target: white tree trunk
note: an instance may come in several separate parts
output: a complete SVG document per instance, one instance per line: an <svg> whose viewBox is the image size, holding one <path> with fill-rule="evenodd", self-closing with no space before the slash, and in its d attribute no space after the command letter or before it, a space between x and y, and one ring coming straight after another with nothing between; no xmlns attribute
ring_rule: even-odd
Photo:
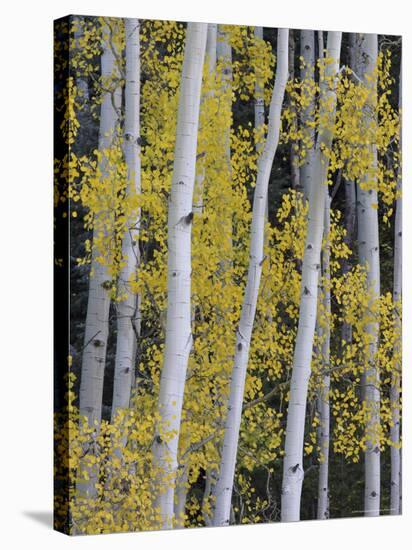
<svg viewBox="0 0 412 550"><path fill-rule="evenodd" d="M281 118L281 112L288 73L288 29L279 29L278 36L277 64L275 82L270 108L268 133L263 151L258 162L258 170L256 186L254 194L250 250L250 257L247 281L240 322L237 331L234 364L231 378L229 402L225 424L224 437L218 482L214 493L216 500L213 521L213 525L218 526L229 524L235 467L245 381L251 337L257 303L263 260L265 210L270 173L278 144Z"/></svg>
<svg viewBox="0 0 412 550"><path fill-rule="evenodd" d="M379 322L371 322L364 328L369 337L369 345L366 350L364 384L364 397L367 414L365 425L366 450L365 455L365 478L364 511L366 516L378 516L380 509L380 449L378 435L380 420L380 406L379 371L375 361L378 348L379 330ZM371 163L362 180L358 182L358 236L359 258L360 264L366 267L368 291L372 292L371 303L379 298L380 292L379 234L378 223L378 213L377 208L378 202L376 174L377 164L376 144L370 144ZM364 124L366 128L371 123L370 109L375 109L377 98L377 87L376 78L370 78L377 65L378 46L376 34L358 34L356 38L356 42L359 76L370 92L368 108L364 111ZM370 186L374 189L363 189Z"/></svg>
<svg viewBox="0 0 412 550"><path fill-rule="evenodd" d="M122 243L122 258L125 263L120 273L118 283L118 293L122 299L117 305L117 336L112 409L112 421L119 409L124 409L129 406L134 366L135 355L136 329L135 320L139 317L137 296L132 292L130 284L136 277L136 273L140 259L139 244L139 234L140 210L134 217L128 220L126 233ZM140 130L140 60L139 19L125 19L126 51L125 113L124 130L124 151L127 168L128 182L127 195L140 194L141 189L140 174L140 148L139 144Z"/></svg>
<svg viewBox="0 0 412 550"><path fill-rule="evenodd" d="M291 179L291 188L299 191L301 186L300 181L300 175L299 156L296 149L299 145L298 140L291 140L289 144L290 167ZM294 82L295 78L295 41L294 30L290 30L289 35L289 59L288 63L289 67L289 80ZM299 125L299 121L296 115L297 110L292 100L290 100L290 108L294 116L294 127L297 132Z"/></svg>
<svg viewBox="0 0 412 550"><path fill-rule="evenodd" d="M323 145L329 151L333 138L332 129L334 125L336 101L336 90L334 86L322 85L321 91L321 117L328 117L328 123L319 130L318 141L315 153L316 165L312 183L310 187L307 238L306 238L302 272L301 297L298 328L294 356L288 408L286 433L281 506L281 521L298 521L300 517L300 507L301 493L304 474L303 467L303 447L308 384L311 372L311 362L316 321L320 258L324 220L325 185L327 180L328 159L322 150ZM342 32L328 32L327 57L332 61L326 65L325 73L328 78L338 74Z"/></svg>
<svg viewBox="0 0 412 550"><path fill-rule="evenodd" d="M97 262L95 257L101 254L94 247L92 258L85 332L80 391L80 416L86 416L90 425L99 424L101 419L102 395L108 331L108 320L110 301L110 294L106 288L110 278L106 267ZM112 94L104 92L101 108L99 132L99 149L103 157L99 168L104 178L106 174L106 166L105 153L110 146L115 135L118 121L118 113L114 107L120 108L121 100L121 89L119 85L113 92L114 106L112 100ZM103 78L107 78L116 73L115 56L106 40L101 58L101 72Z"/></svg>
<svg viewBox="0 0 412 550"><path fill-rule="evenodd" d="M178 111L173 175L168 218L168 297L164 362L161 374L159 394L158 413L160 417L153 446L154 466L159 470L156 503L161 515L161 526L168 529L172 526L174 506L174 489L176 477L179 433L187 365L192 342L191 323L191 231L193 216L192 208L195 177L196 154L202 74L207 34L207 23L188 23L187 30Z"/></svg>
<svg viewBox="0 0 412 550"><path fill-rule="evenodd" d="M232 49L230 45L229 38L226 31L225 31L220 24L217 29L217 58L221 64L222 70L222 86L224 92L228 92L228 96L226 97L227 103L226 109L231 112L232 108L232 92L231 94L233 77L232 62ZM225 129L224 141L225 145L225 157L227 161L227 168L229 173L231 173L231 161L230 138L231 128L229 124Z"/></svg>
<svg viewBox="0 0 412 550"><path fill-rule="evenodd" d="M328 483L329 467L330 423L330 405L329 401L330 383L330 375L327 371L322 378L322 384L318 401L318 409L320 418L319 433L319 443L321 456L321 460L319 466L318 491L318 500L317 519L329 519L329 487ZM325 244L322 257L322 268L323 276L326 282L324 289L323 304L326 315L326 326L320 329L323 340L321 349L322 363L324 370L329 371L330 367L330 326L331 298L329 285L330 279L330 199L328 189L325 185L325 193L324 236Z"/></svg>
<svg viewBox="0 0 412 550"><path fill-rule="evenodd" d="M176 482L175 501L174 507L175 527L184 527L184 519L186 508L186 503L188 491L188 479L189 469L187 465L184 465L180 474Z"/></svg>
<svg viewBox="0 0 412 550"><path fill-rule="evenodd" d="M88 299L79 398L80 418L86 417L89 426L95 426L97 430L101 420L103 388L108 332L108 322L110 303L110 278L107 268L96 260L101 253L93 246L89 286ZM99 168L103 178L108 175L105 156L115 137L119 120L118 110L121 104L121 86L116 86L112 93L104 92L101 106L99 132L99 150L103 156ZM104 25L103 30L105 37L101 61L101 72L103 79L118 75L115 58L109 44L108 33L108 28ZM91 472L89 482L79 482L79 491L86 496L93 496L95 492L95 475Z"/></svg>
<svg viewBox="0 0 412 550"><path fill-rule="evenodd" d="M395 309L395 323L396 341L394 347L394 353L396 360L394 367L395 371L392 375L390 396L391 406L392 425L390 430L391 450L391 481L390 512L393 516L401 513L401 454L399 446L400 442L400 392L402 363L401 359L402 349L402 323L401 319L402 303L402 196L398 196L396 203L394 238L394 269L393 298ZM402 105L402 66L400 71L399 92L399 110L401 113ZM398 193L402 194L402 176L400 167L398 178ZM399 147L402 152L402 141L401 137Z"/></svg>
<svg viewBox="0 0 412 550"><path fill-rule="evenodd" d="M210 79L214 74L216 69L217 47L217 24L208 24L205 61L207 65ZM196 174L196 181L195 186L197 198L196 204L193 205L193 212L196 214L203 214L203 188L205 176L205 165L203 162ZM207 98L207 94L202 93L201 100L201 113L202 111L202 106ZM207 151L200 151L201 154L207 154ZM213 90L211 90L209 94L213 94Z"/></svg>
<svg viewBox="0 0 412 550"><path fill-rule="evenodd" d="M260 82L256 81L255 83L254 102L254 114L255 130L260 134L262 128L265 122L264 94L264 91L262 87ZM254 27L254 35L257 40L263 40L263 27ZM257 152L260 153L263 147L263 143L257 143L256 148Z"/></svg>
<svg viewBox="0 0 412 550"><path fill-rule="evenodd" d="M303 111L302 116L302 124L304 131L304 138L311 141L313 146L308 149L303 163L300 169L300 181L305 199L309 197L310 184L312 180L312 176L314 156L315 134L315 129L307 125L314 120L314 98ZM303 30L300 33L301 42L300 49L300 54L303 59L303 67L301 70L301 80L308 84L314 81L315 59L315 31Z"/></svg>

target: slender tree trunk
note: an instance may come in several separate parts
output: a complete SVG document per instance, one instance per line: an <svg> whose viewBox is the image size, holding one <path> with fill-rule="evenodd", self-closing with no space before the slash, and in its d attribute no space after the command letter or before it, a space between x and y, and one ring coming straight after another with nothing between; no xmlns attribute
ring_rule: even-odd
<svg viewBox="0 0 412 550"><path fill-rule="evenodd" d="M310 185L312 178L315 142L315 129L310 127L310 123L314 121L314 112L315 104L314 99L303 109L302 116L303 137L306 154L304 161L300 168L300 181L305 199L307 200L309 196ZM314 84L315 56L315 31L302 30L300 35L301 41L300 54L303 59L303 67L301 70L301 80L309 93L310 86Z"/></svg>
<svg viewBox="0 0 412 550"><path fill-rule="evenodd" d="M354 180L344 180L345 196L344 223L346 233L343 240L350 250L353 250L354 244L356 221L356 188ZM342 334L342 342L351 343L352 339L352 327L349 323L343 322L341 336ZM343 274L347 274L351 268L351 262L349 258L345 258L343 262L342 269Z"/></svg>
<svg viewBox="0 0 412 550"><path fill-rule="evenodd" d="M186 507L186 501L189 489L188 482L188 466L187 461L179 464L180 475L176 484L176 489L174 513L175 519L175 526L180 527L184 527L184 515ZM204 62L207 66L208 78L215 81L215 77L217 54L217 24L208 24L207 33L205 56ZM193 211L195 215L201 216L203 213L203 191L205 176L206 176L205 163L202 163L196 170L195 190L196 198L196 204L193 205ZM213 88L206 92L202 90L201 96L200 113L202 113L205 103L209 97L214 95L215 90ZM207 157L207 149L200 151L200 154ZM192 322L194 322L195 312L193 306L192 311ZM201 133L201 127L198 132Z"/></svg>
<svg viewBox="0 0 412 550"><path fill-rule="evenodd" d="M293 189L300 190L300 177L299 158L297 153L297 149L298 145L297 141L293 140L290 144L290 159L291 181L291 185ZM294 81L295 75L295 42L294 31L290 29L289 36L289 59L288 63L289 67L289 77L291 81ZM296 112L296 109L291 102L291 109ZM295 130L298 124L296 117L295 119Z"/></svg>
<svg viewBox="0 0 412 550"><path fill-rule="evenodd" d="M209 78L213 78L216 68L217 46L217 24L208 24L205 61L207 63ZM196 192L197 200L193 207L193 212L196 214L203 215L203 188L205 176L205 165L203 162L196 174L195 188ZM202 108L207 98L207 94L202 93L200 109L202 113ZM201 151L201 154L206 154L206 151ZM213 94L213 90L208 93Z"/></svg>
<svg viewBox="0 0 412 550"><path fill-rule="evenodd" d="M394 348L394 372L392 373L391 388L390 394L392 423L390 431L391 449L391 483L390 506L390 514L395 515L401 513L401 470L400 433L400 394L402 362L402 323L401 319L402 303L402 194L402 175L400 166L398 178L398 197L396 203L394 238L394 269L393 298L395 310L395 324L394 328L396 337ZM400 72L399 91L399 110L401 113L402 105L402 66ZM399 148L402 153L402 140L400 137L400 143Z"/></svg>
<svg viewBox="0 0 412 550"><path fill-rule="evenodd" d="M189 470L187 465L182 466L182 471L178 478L176 485L175 503L174 508L175 526L180 527L184 527L184 523L187 497L189 487L188 486L188 478Z"/></svg>
<svg viewBox="0 0 412 550"><path fill-rule="evenodd" d="M356 213L357 209L356 204L356 186L354 181L345 178L344 181L345 199L344 212L344 225L346 232L343 238L343 240L350 250L353 251L355 242L356 218L357 218ZM356 57L356 53L355 34L350 32L349 37L349 67L357 74ZM349 323L343 322L341 332L342 343L350 344L352 341L352 327ZM345 258L343 261L342 270L343 274L347 274L350 270L352 266L352 262L351 258Z"/></svg>
<svg viewBox="0 0 412 550"><path fill-rule="evenodd" d="M210 502L209 500L212 493L213 485L213 481L215 474L215 470L208 468L205 473L205 489L203 494L202 505L202 513L204 521L206 526L212 526L212 521L207 508Z"/></svg>
<svg viewBox="0 0 412 550"><path fill-rule="evenodd" d="M187 29L177 120L176 141L172 185L169 205L168 226L168 296L164 361L160 382L158 410L159 417L153 449L154 466L158 471L158 484L156 498L156 505L159 509L161 517L161 526L168 529L172 526L174 506L174 490L176 477L178 445L181 415L188 359L192 344L191 321L191 231L193 216L193 194L195 179L196 155L202 74L207 34L207 24L199 23L189 23Z"/></svg>
<svg viewBox="0 0 412 550"><path fill-rule="evenodd" d="M379 371L375 361L378 349L379 325L376 321L367 323L365 329L369 343L366 350L364 384L364 396L366 413L365 432L365 483L364 508L366 516L378 516L380 511L380 447L379 438L380 416L380 388ZM377 188L377 159L376 144L370 145L371 164L366 171L364 178L358 182L357 196L358 202L358 232L359 262L367 269L367 288L372 294L370 301L370 307L379 298L380 292L379 233L377 207L378 203ZM375 110L377 99L377 86L376 77L373 73L376 69L378 51L377 34L358 34L356 38L356 43L359 75L369 92L368 108L364 111L364 124L366 128L372 123L370 109Z"/></svg>
<svg viewBox="0 0 412 550"><path fill-rule="evenodd" d="M321 60L323 58L325 54L324 47L324 35L323 31L317 31L318 47L318 56Z"/></svg>
<svg viewBox="0 0 412 550"><path fill-rule="evenodd" d="M139 244L139 232L140 210L128 221L127 230L122 243L122 256L125 263L120 274L118 284L118 293L121 299L117 307L117 337L112 408L112 422L118 410L125 409L129 406L134 367L136 344L136 328L135 319L139 318L137 297L131 289L131 284L135 279L140 259ZM128 176L128 195L139 194L141 190L140 175L140 148L139 144L140 130L140 62L139 19L127 18L125 22L126 46L125 118L124 127L124 150Z"/></svg>
<svg viewBox="0 0 412 550"><path fill-rule="evenodd" d="M222 98L221 107L226 114L227 119L227 123L224 130L222 155L226 161L225 177L230 181L232 180L231 155L231 130L233 118L232 111L232 84L233 80L232 57L232 50L227 32L222 25L218 25L217 32L217 57L221 71ZM222 232L227 235L228 249L231 250L232 246L232 219L222 220ZM231 203L232 197L229 193L222 199ZM221 265L223 271L228 262L222 260Z"/></svg>
<svg viewBox="0 0 412 550"><path fill-rule="evenodd" d="M325 185L325 191L324 236L325 243L322 258L322 268L325 285L323 291L323 305L326 317L326 325L321 330L323 340L321 350L323 368L328 373L323 374L318 403L318 407L320 419L319 432L319 442L321 457L319 468L318 491L318 500L317 519L329 519L329 486L328 482L329 470L330 423L330 405L329 401L330 383L330 377L329 373L330 365L330 323L331 305L330 282L330 200L328 189Z"/></svg>
<svg viewBox="0 0 412 550"><path fill-rule="evenodd" d="M288 30L281 28L278 32L278 41L277 64L275 82L270 108L268 133L263 151L259 159L257 181L254 194L250 250L250 260L246 287L239 326L237 330L234 364L230 386L230 393L224 432L224 437L218 481L215 492L216 501L213 520L213 526L228 525L230 519L231 501L232 495L244 389L251 337L257 303L263 260L264 231L265 219L265 208L270 174L279 139L281 113L288 73Z"/></svg>
<svg viewBox="0 0 412 550"><path fill-rule="evenodd" d="M98 431L101 420L103 388L108 332L108 323L110 303L110 277L106 266L96 260L101 254L94 245L92 253L91 270L89 281L89 287L81 377L79 397L79 408L81 418L86 418L89 426L95 426ZM104 92L101 107L99 133L99 150L102 156L99 167L102 177L107 177L107 153L117 132L118 118L118 110L121 104L121 86L115 86L112 92ZM101 59L101 73L103 78L118 77L118 71L115 58L109 43L107 26L103 26L104 44ZM80 494L91 497L95 495L96 472L89 472L89 481L79 481L78 486ZM81 473L84 467L80 465ZM95 230L93 235L95 239Z"/></svg>
<svg viewBox="0 0 412 550"><path fill-rule="evenodd" d="M254 122L256 132L260 135L262 131L262 128L265 122L264 90L262 86L260 81L257 79L255 83L254 102ZM254 27L254 34L255 38L258 42L263 40L263 27ZM260 142L256 144L256 150L259 154L261 152L264 144Z"/></svg>
<svg viewBox="0 0 412 550"><path fill-rule="evenodd" d="M217 56L222 68L222 83L223 91L226 92L226 102L227 100L226 108L231 118L232 104L232 82L233 78L232 63L232 49L230 45L229 38L226 31L225 31L220 24L217 29ZM230 135L231 125L228 125L225 130L225 156L227 160L228 167L228 171L231 172L231 162L230 139Z"/></svg>
<svg viewBox="0 0 412 550"><path fill-rule="evenodd" d="M324 151L330 150L332 143L336 104L336 87L321 84L321 119L326 117L327 123L319 130L318 141L315 153L316 157L316 169L313 180L310 186L308 224L302 271L301 298L298 328L294 356L288 408L283 476L281 517L282 521L298 521L300 517L300 507L301 493L304 474L303 467L303 451L305 420L308 384L311 372L311 362L316 321L320 258L324 221L325 186L327 181L328 159ZM327 57L332 61L325 66L325 77L332 78L338 73L342 32L328 32Z"/></svg>

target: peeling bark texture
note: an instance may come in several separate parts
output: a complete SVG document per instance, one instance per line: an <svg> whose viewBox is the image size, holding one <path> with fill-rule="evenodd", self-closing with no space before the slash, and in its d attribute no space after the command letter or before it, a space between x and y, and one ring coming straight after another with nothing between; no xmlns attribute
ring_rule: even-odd
<svg viewBox="0 0 412 550"><path fill-rule="evenodd" d="M308 126L309 122L313 121L314 117L314 113L315 105L313 100L303 111L302 116L302 126L305 140L310 140L312 146L308 148L306 156L303 163L300 168L300 184L306 201L309 196L310 184L312 180L315 140L315 129ZM314 81L314 72L316 59L315 54L315 31L303 30L300 33L300 54L303 59L303 67L301 70L301 78L302 82L307 83L306 86Z"/></svg>
<svg viewBox="0 0 412 550"><path fill-rule="evenodd" d="M330 404L329 400L330 384L330 373L323 375L318 401L318 408L320 420L319 431L319 443L321 456L321 460L319 466L318 491L318 500L317 519L329 519L329 486L328 482L329 472L330 425ZM330 363L330 320L331 308L330 279L330 199L328 189L325 185L324 240L325 241L322 260L322 268L323 276L326 282L323 292L323 305L327 318L325 327L319 329L322 337L322 344L321 348L322 364L325 371L329 371Z"/></svg>
<svg viewBox="0 0 412 550"><path fill-rule="evenodd" d="M329 150L332 144L336 105L336 87L323 84L321 88L321 118L327 119L327 124L320 129L315 154L315 170L313 180L310 186L309 201L308 224L302 271L301 301L300 305L298 329L295 346L287 419L281 505L281 521L298 521L300 517L300 509L301 493L304 474L303 465L303 448L308 384L311 372L311 361L316 320L321 247L324 224L325 187L327 180L328 160L322 149ZM332 61L326 65L325 73L328 78L338 74L342 32L328 32L327 57Z"/></svg>
<svg viewBox="0 0 412 550"><path fill-rule="evenodd" d="M392 425L390 429L391 451L391 480L390 503L390 511L391 515L398 515L401 511L401 461L400 438L400 394L402 363L401 359L402 355L402 252L402 175L400 170L397 184L399 196L396 201L395 223L394 234L394 266L393 299L395 307L395 330L397 335L397 339L394 348L394 354L397 359L396 370L392 373L391 388L390 393ZM400 75L399 111L401 111L402 107L402 68L401 66ZM402 135L400 141L400 151L402 151Z"/></svg>
<svg viewBox="0 0 412 550"><path fill-rule="evenodd" d="M119 276L118 285L118 294L122 299L117 306L117 336L112 409L112 422L118 410L125 409L129 406L133 376L135 366L136 334L139 322L138 301L131 288L131 284L136 278L137 269L140 261L139 240L139 226L140 210L134 219L128 220L127 230L122 243L122 256L125 263ZM128 174L128 186L127 193L139 195L141 190L140 175L140 148L139 144L140 130L140 60L139 19L125 19L126 51L125 113L124 132L125 139L124 151Z"/></svg>
<svg viewBox="0 0 412 550"><path fill-rule="evenodd" d="M177 455L181 415L188 359L192 344L191 321L191 239L193 196L195 177L196 155L202 75L207 33L207 23L189 23L187 27L177 120L175 152L168 221L168 272L167 291L168 297L164 359L160 382L158 409L160 418L153 447L153 460L155 469L159 472L157 478L156 506L159 510L161 517L161 527L172 528L174 508L174 491L177 469Z"/></svg>
<svg viewBox="0 0 412 550"><path fill-rule="evenodd" d="M215 492L216 500L213 521L214 526L228 525L230 521L231 503L234 477L246 372L248 361L250 344L261 277L264 240L265 211L270 173L278 144L281 119L281 114L288 74L288 29L279 29L278 34L277 63L275 81L270 108L268 132L264 148L258 162L258 170L256 186L254 194L251 233L250 256L247 281L239 326L237 330L234 363L230 385L230 394L224 432L224 437L219 474Z"/></svg>
<svg viewBox="0 0 412 550"><path fill-rule="evenodd" d="M86 417L89 426L99 426L101 421L103 388L108 332L108 323L110 303L110 295L108 287L111 283L107 268L96 260L100 253L93 246L87 310L79 398L80 417ZM118 113L121 105L121 87L117 86L112 93L104 93L101 108L99 135L99 150L102 154L102 160L99 168L103 177L106 173L105 153L110 146L116 134L119 117ZM101 72L103 77L119 76L115 58L109 44L108 28L104 26L103 31L106 37L101 58ZM95 493L95 475L90 473L90 480L78 484L79 492L92 497Z"/></svg>
<svg viewBox="0 0 412 550"><path fill-rule="evenodd" d="M379 438L380 416L380 388L379 371L376 364L379 336L379 325L377 321L366 324L365 330L369 337L369 344L366 351L364 381L364 397L367 414L365 429L366 448L365 453L365 479L364 510L365 516L378 516L380 512L380 455ZM372 304L380 295L380 275L379 244L377 180L377 159L376 144L370 144L371 165L362 180L357 184L358 235L359 263L366 267L368 291L372 294L370 299ZM378 51L377 34L356 34L356 53L359 76L369 91L369 102L374 110L377 100L377 85L375 77L371 77L376 68ZM370 110L365 109L364 116L364 126L371 124L370 115Z"/></svg>

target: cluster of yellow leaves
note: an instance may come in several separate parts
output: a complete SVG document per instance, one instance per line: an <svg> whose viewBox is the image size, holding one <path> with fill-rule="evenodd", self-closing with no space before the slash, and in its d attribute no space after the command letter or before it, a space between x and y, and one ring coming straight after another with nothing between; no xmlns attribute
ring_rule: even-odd
<svg viewBox="0 0 412 550"><path fill-rule="evenodd" d="M91 255L108 268L112 298L120 300L115 282L123 263L121 244L130 219L140 212L139 239L141 262L131 291L139 294L142 332L138 347L137 387L130 408L117 415L116 420L88 428L80 422L73 392L73 374L68 375L68 415L56 418L56 481L63 483L69 478L69 489L64 498L58 493L56 505L57 522L69 521L72 532L85 533L154 529L160 520L153 503L153 480L159 477L152 464L151 451L156 426L156 407L163 357L166 308L167 242L167 218L173 166L176 118L185 31L183 24L164 21L143 21L140 32L143 79L141 92L142 166L141 195L127 192L127 173L122 150L121 119L107 150L94 151L89 157L78 158L71 149L66 158L56 161L56 179L66 184L67 192L56 192L56 202L70 201L72 214L81 217L86 230L94 235L84 243L85 254L78 263L89 263ZM236 335L248 266L251 213L250 197L256 177L257 163L256 145L262 143L266 127L257 132L248 125L233 127L232 105L235 100L247 101L253 96L256 83L264 88L268 104L274 61L269 43L255 38L251 27L226 27L233 54L233 81L228 85L222 60L211 75L205 63L199 131L192 242L192 327L194 342L189 361L179 442L179 470L189 472L183 487L190 491L201 478L218 470ZM274 224L266 224L265 255L245 390L236 479L237 503L234 510L242 524L267 520L273 510L273 503L256 496L251 477L258 468L267 472L269 485L274 461L281 456L301 290L301 267L306 228L307 206L298 192L284 193ZM332 210L329 239L331 278L322 277L319 305L319 325L335 331L344 323L352 326L352 340L332 348L328 366L320 353L314 353L309 394L312 402L317 398L325 368L330 371L332 382L330 396L334 429L332 437L334 449L356 463L365 447L364 425L369 414L360 395L365 367L365 350L369 343L365 324L378 318L382 329L378 357L382 375L381 422L375 433L381 449L387 444L391 418L388 387L401 362L394 317L396 313L390 295L372 298L365 291L365 270L356 266L343 276L341 263L350 256L339 212ZM346 178L364 179L365 166L370 166L370 133L376 133L380 160L376 182L385 203L391 205L396 195L393 186L395 165L384 165L384 152L398 142L399 120L388 99L390 85L389 60L381 58L378 77L382 91L366 132L362 115L368 106L368 91L346 73L339 75L337 118L333 131L336 138L330 156L330 176L340 168ZM311 76L306 81L295 79L287 84L291 103L283 112L282 141L299 143L300 163L304 160L320 122L320 112L328 113L327 105L318 106L319 87ZM94 74L93 60L100 52L101 34L87 25L80 27L73 62L77 77ZM122 83L124 34L117 20L102 19L119 62L116 73L95 85L101 92ZM194 491L189 494L185 516L177 521L187 526L203 525L213 503L213 496L202 500ZM76 113L83 106L73 78L67 82L69 99L62 131L71 145L77 136ZM319 416L313 413L305 443L305 454L322 458L317 442ZM98 498L87 498L76 489L93 474ZM327 287L335 301L331 316L327 314L321 300ZM322 349L322 332L315 339L315 350ZM160 437L166 441L175 436L165 428ZM328 60L318 64L321 75ZM85 467L79 472L80 456Z"/></svg>

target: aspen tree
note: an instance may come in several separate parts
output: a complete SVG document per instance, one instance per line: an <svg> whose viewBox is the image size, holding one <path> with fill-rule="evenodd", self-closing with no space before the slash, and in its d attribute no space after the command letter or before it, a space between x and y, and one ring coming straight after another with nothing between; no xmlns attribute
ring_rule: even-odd
<svg viewBox="0 0 412 550"><path fill-rule="evenodd" d="M177 457L180 423L187 366L192 343L191 322L191 231L193 219L193 194L195 178L196 154L202 75L207 33L207 24L199 23L188 23L179 98L172 186L169 202L168 223L168 262L166 335L163 367L161 373L158 406L159 420L157 426L153 449L154 466L159 470L157 482L156 505L159 509L161 520L161 527L169 529L172 525L174 508L174 494L177 466Z"/></svg>
<svg viewBox="0 0 412 550"><path fill-rule="evenodd" d="M327 184L328 162L327 154L332 145L336 106L336 76L338 75L342 32L329 32L323 80L321 84L320 113L320 125L315 154L316 164L312 182L310 186L309 201L308 224L302 271L301 296L298 329L295 346L288 407L283 472L281 515L282 521L298 521L300 517L300 509L301 493L304 474L303 465L303 447L308 384L311 372L311 362L316 319L321 246L324 224L325 185Z"/></svg>
<svg viewBox="0 0 412 550"><path fill-rule="evenodd" d="M221 459L218 479L215 491L216 500L213 519L213 525L217 526L229 524L231 511L231 502L235 469L245 381L252 332L258 296L263 262L265 211L270 173L278 144L281 119L281 113L288 74L288 29L278 29L277 63L275 81L270 108L268 132L263 150L258 161L258 171L253 203L249 266L240 322L236 334L236 340L234 364L230 384L230 392L225 425Z"/></svg>
<svg viewBox="0 0 412 550"><path fill-rule="evenodd" d="M402 177L401 168L399 168L397 187L398 195L396 203L394 237L395 241L394 246L394 268L393 295L395 322L394 330L395 330L394 362L391 383L390 397L391 403L391 426L390 430L391 450L391 479L390 502L390 511L392 515L398 515L401 511L401 462L400 439L400 393L402 362L401 360L402 348L402 327L401 323L402 311ZM402 64L401 64L399 84L399 111L401 114L402 104ZM400 163L402 158L402 136L400 135L399 145L400 155Z"/></svg>
<svg viewBox="0 0 412 550"><path fill-rule="evenodd" d="M101 422L103 387L107 345L111 282L107 267L100 260L100 251L93 245L88 298L79 398L79 410L81 418L86 418L89 426L97 429ZM108 152L116 135L119 118L119 111L121 103L121 87L115 82L113 89L104 91L100 112L99 137L99 150L100 156L99 171L102 178L107 177ZM114 53L110 45L110 31L107 25L103 25L103 49L101 57L101 75L103 80L118 79L119 75ZM79 483L79 490L86 496L93 496L95 492L95 475L85 474L89 479ZM96 230L92 237L96 238Z"/></svg>
<svg viewBox="0 0 412 550"><path fill-rule="evenodd" d="M262 128L265 122L264 90L263 89L260 81L257 78L255 84L254 109L254 120L255 130L258 136L262 132ZM254 36L256 40L263 40L263 27L254 27ZM260 153L262 149L263 145L259 140L256 146L257 152Z"/></svg>
<svg viewBox="0 0 412 550"><path fill-rule="evenodd" d="M331 304L330 278L330 198L327 185L325 187L324 232L324 247L322 257L322 272L324 281L323 292L324 325L320 330L322 339L321 348L321 357L322 369L326 372L322 375L321 382L321 386L319 391L318 406L320 424L319 425L319 437L320 457L318 487L318 500L317 519L329 519L329 457L330 435L330 406L329 402L330 380L330 328Z"/></svg>
<svg viewBox="0 0 412 550"><path fill-rule="evenodd" d="M363 380L364 387L365 429L365 479L364 508L366 516L378 516L380 511L380 444L379 440L380 418L380 380L379 371L376 361L379 338L379 324L377 320L366 321L365 332L365 370ZM375 304L380 294L379 228L378 223L377 152L376 143L367 143L370 155L370 165L366 167L364 177L358 182L357 189L358 237L359 263L366 268L367 276L367 289L370 294L369 312L365 312L365 317L377 316ZM357 34L356 39L357 69L359 77L368 92L369 97L363 113L364 127L368 128L375 123L370 113L376 111L377 97L377 67L378 45L376 34Z"/></svg>
<svg viewBox="0 0 412 550"><path fill-rule="evenodd" d="M186 505L186 501L189 487L188 483L189 465L184 462L179 465L179 475L176 483L174 516L177 526L184 526L184 516ZM206 76L210 84L215 82L215 77L217 54L217 24L208 24L205 55L205 62L207 75ZM193 205L193 211L196 216L202 216L204 207L203 200L203 189L206 172L205 165L207 162L207 150L199 152L206 161L201 162L196 168L195 192L196 196L196 204ZM206 103L209 97L213 97L214 93L214 86L212 85L211 89L206 91L202 90L201 96L200 115L201 116ZM194 316L194 311L195 307L193 305L192 319ZM203 133L200 126L199 134Z"/></svg>
<svg viewBox="0 0 412 550"><path fill-rule="evenodd" d="M302 115L302 122L303 140L305 144L306 154L303 162L300 168L300 181L305 199L308 199L313 166L313 154L315 143L315 128L310 126L314 119L314 104L313 93L311 88L314 84L315 56L315 31L303 30L300 33L300 54L302 65L300 74L304 92L311 98L303 110Z"/></svg>
<svg viewBox="0 0 412 550"><path fill-rule="evenodd" d="M291 185L293 189L299 190L301 185L300 182L300 174L298 150L299 148L297 140L292 140L290 144L290 149L289 153L290 157ZM294 85L295 79L295 41L294 30L290 30L289 35L289 59L288 63L289 69L289 79ZM291 109L295 114L294 118L295 120L295 130L297 133L297 127L298 125L296 113L296 108L291 101Z"/></svg>
<svg viewBox="0 0 412 550"><path fill-rule="evenodd" d="M216 69L217 47L217 24L208 24L205 58L207 65L208 75L209 79L213 78ZM205 163L203 162L196 173L195 191L197 192L197 201L193 208L193 213L202 215L203 211L203 187L205 176ZM201 112L207 98L202 91L201 102ZM207 153L202 151L201 154L205 154ZM212 89L209 93L213 93Z"/></svg>
<svg viewBox="0 0 412 550"><path fill-rule="evenodd" d="M112 420L119 409L126 409L129 405L133 377L136 340L139 327L138 297L133 293L130 285L135 279L140 258L139 241L140 210L132 209L122 244L122 259L124 264L119 275L118 284L119 301L117 305L117 336L112 409ZM140 176L140 148L139 144L140 130L140 58L139 19L127 18L125 22L126 46L125 116L124 125L124 152L127 169L128 181L127 196L139 195L141 187Z"/></svg>

